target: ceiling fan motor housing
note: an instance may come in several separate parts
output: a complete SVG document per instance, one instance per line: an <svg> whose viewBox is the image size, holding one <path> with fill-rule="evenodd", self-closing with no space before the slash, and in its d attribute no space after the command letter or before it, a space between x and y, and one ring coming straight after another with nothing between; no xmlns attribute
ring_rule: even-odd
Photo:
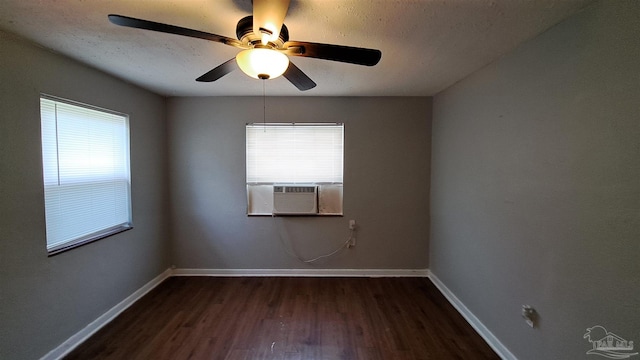
<svg viewBox="0 0 640 360"><path fill-rule="evenodd" d="M236 29L236 33L238 40L242 41L245 45L255 45L261 43L261 38L256 35L253 30L253 16L247 16L238 21ZM278 40L277 40L268 44L270 48L281 48L285 42L289 41L289 35L288 30L285 24L283 24L279 34ZM267 32L269 30L264 30Z"/></svg>

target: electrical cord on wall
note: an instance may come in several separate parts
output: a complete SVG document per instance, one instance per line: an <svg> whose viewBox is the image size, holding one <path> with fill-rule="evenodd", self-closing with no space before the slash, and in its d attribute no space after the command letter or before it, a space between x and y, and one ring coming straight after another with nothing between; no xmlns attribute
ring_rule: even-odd
<svg viewBox="0 0 640 360"><path fill-rule="evenodd" d="M355 229L350 229L349 237L347 239L342 245L333 251L329 253L315 257L311 259L305 259L296 254L294 250L289 251L288 246L284 242L279 226L278 228L278 237L285 252L290 256L304 263L310 264L319 260L330 257L336 254L342 250L346 248L351 248L350 244L352 244L354 239L354 233ZM277 222L275 226L278 226ZM272 216L275 218L277 216Z"/></svg>

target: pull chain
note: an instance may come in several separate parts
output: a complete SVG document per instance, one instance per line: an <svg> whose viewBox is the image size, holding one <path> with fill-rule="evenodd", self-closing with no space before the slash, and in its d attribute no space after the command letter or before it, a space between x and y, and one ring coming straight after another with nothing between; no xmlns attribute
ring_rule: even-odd
<svg viewBox="0 0 640 360"><path fill-rule="evenodd" d="M265 84L266 80L264 79L262 80L263 100L263 131L267 132L266 131L266 103L265 88Z"/></svg>

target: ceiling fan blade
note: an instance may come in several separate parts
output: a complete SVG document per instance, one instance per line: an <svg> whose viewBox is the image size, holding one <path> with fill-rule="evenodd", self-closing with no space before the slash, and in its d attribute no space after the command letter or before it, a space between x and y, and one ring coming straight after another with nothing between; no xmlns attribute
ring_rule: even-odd
<svg viewBox="0 0 640 360"><path fill-rule="evenodd" d="M305 91L314 88L317 84L312 80L301 70L295 65L290 61L287 70L282 75L301 91Z"/></svg>
<svg viewBox="0 0 640 360"><path fill-rule="evenodd" d="M213 41L240 48L248 48L238 40L223 36L196 30L181 27L152 21L134 18L120 15L110 14L108 17L110 22L117 25L166 33L185 36Z"/></svg>
<svg viewBox="0 0 640 360"><path fill-rule="evenodd" d="M201 82L211 82L215 81L229 73L237 68L236 61L234 57L206 73L196 79L196 81Z"/></svg>
<svg viewBox="0 0 640 360"><path fill-rule="evenodd" d="M382 54L380 50L363 48L352 47L337 45L316 43L293 41L287 41L280 50L284 50L287 55L307 57L350 63L360 65L373 66L377 64L381 58Z"/></svg>
<svg viewBox="0 0 640 360"><path fill-rule="evenodd" d="M267 34L267 41L274 42L278 39L279 35L281 29L289 6L290 0L253 0L253 29L255 34L263 39L263 35Z"/></svg>

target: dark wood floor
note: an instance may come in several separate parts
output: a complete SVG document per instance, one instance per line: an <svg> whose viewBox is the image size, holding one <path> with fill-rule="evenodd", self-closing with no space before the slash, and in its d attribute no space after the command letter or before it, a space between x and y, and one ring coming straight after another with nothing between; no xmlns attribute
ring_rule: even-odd
<svg viewBox="0 0 640 360"><path fill-rule="evenodd" d="M64 359L359 359L500 359L426 278L249 278L171 277L137 302Z"/></svg>

